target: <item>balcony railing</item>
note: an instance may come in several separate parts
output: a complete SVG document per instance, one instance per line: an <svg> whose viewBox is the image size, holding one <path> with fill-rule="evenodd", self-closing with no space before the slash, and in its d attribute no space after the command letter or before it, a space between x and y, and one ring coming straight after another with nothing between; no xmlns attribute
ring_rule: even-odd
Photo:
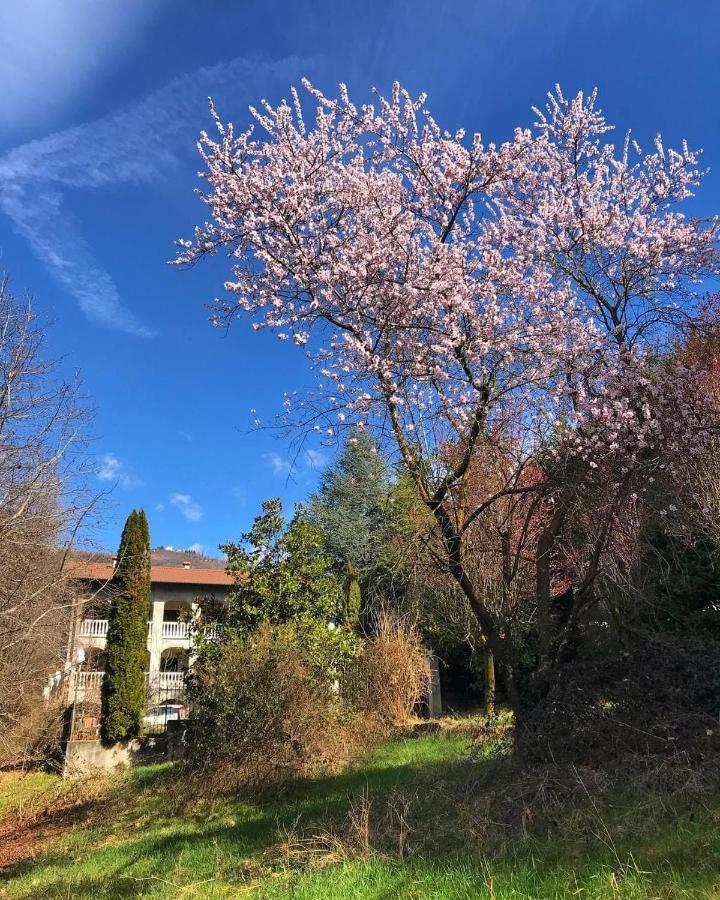
<svg viewBox="0 0 720 900"><path fill-rule="evenodd" d="M148 701L156 703L171 701L183 701L185 696L185 672L161 672L146 676L146 684Z"/></svg>
<svg viewBox="0 0 720 900"><path fill-rule="evenodd" d="M81 621L79 633L80 637L101 638L107 638L108 624L108 619L86 619ZM152 622L148 622L148 638L152 633Z"/></svg>
<svg viewBox="0 0 720 900"><path fill-rule="evenodd" d="M108 619L86 619L81 621L79 632L80 637L91 638L106 638L108 629ZM187 622L162 622L162 639L188 640L191 635L191 624ZM219 625L213 624L206 627L206 637L210 640L217 640L219 636ZM152 638L152 622L148 622L148 637Z"/></svg>
<svg viewBox="0 0 720 900"><path fill-rule="evenodd" d="M146 685L150 693L167 693L178 694L184 692L186 672L180 671L178 672L171 672L145 673ZM85 693L99 692L105 674L104 671L78 671L74 673L74 691Z"/></svg>
<svg viewBox="0 0 720 900"><path fill-rule="evenodd" d="M162 637L165 639L188 639L190 636L190 623L186 622L171 622L165 621L162 626Z"/></svg>
<svg viewBox="0 0 720 900"><path fill-rule="evenodd" d="M80 625L80 636L85 637L93 637L102 638L106 637L108 628L108 619L84 619Z"/></svg>
<svg viewBox="0 0 720 900"><path fill-rule="evenodd" d="M161 688L167 689L180 687L184 687L186 673L182 671L177 672L163 672L157 673L152 676L148 676L152 683Z"/></svg>
<svg viewBox="0 0 720 900"><path fill-rule="evenodd" d="M79 671L75 673L75 689L78 691L99 691L105 673L102 671Z"/></svg>

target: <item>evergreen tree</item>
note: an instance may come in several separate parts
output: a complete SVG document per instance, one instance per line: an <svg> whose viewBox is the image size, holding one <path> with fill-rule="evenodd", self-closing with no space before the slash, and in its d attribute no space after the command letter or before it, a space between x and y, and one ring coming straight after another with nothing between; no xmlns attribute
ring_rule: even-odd
<svg viewBox="0 0 720 900"><path fill-rule="evenodd" d="M348 562L344 584L344 606L343 617L345 623L357 631L360 629L360 625L362 610L362 597L360 584L357 571L352 562Z"/></svg>
<svg viewBox="0 0 720 900"><path fill-rule="evenodd" d="M229 592L226 604L226 635L247 635L264 622L272 626L292 626L321 669L335 678L339 661L354 649L355 641L353 628L337 627L343 612L343 586L325 549L323 532L298 511L288 525L285 521L281 501L276 498L262 503L262 513L256 517L250 531L242 535L242 542L223 545L221 549L227 554L229 571L235 575L235 583Z"/></svg>
<svg viewBox="0 0 720 900"><path fill-rule="evenodd" d="M287 525L284 518L281 501L276 498L263 502L261 515L257 516L250 531L244 534L240 543L223 545L222 550L227 554L229 570L235 574L235 584L229 593L227 603L227 624L234 629L250 631L263 620L272 625L293 622L297 624L321 623L325 629L329 621L336 619L342 608L342 584L334 573L331 560L325 552L321 530L298 514Z"/></svg>
<svg viewBox="0 0 720 900"><path fill-rule="evenodd" d="M150 544L148 523L144 511L133 510L127 519L122 535L112 584L114 590L109 619L106 647L106 667L101 696L101 736L104 742L110 744L135 737L140 733L145 696L145 670L147 655L147 624L150 608Z"/></svg>
<svg viewBox="0 0 720 900"><path fill-rule="evenodd" d="M334 466L326 470L322 477L319 491L311 497L307 512L308 519L320 527L325 537L325 546L334 563L337 572L342 576L346 574L348 563L353 565L360 583L366 586L373 573L382 568L385 558L386 531L390 485L387 462L367 432L357 430L346 443Z"/></svg>

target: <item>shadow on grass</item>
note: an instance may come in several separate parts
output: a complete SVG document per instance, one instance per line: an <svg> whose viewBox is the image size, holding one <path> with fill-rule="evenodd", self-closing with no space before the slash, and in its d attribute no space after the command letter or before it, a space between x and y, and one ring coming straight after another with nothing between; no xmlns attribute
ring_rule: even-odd
<svg viewBox="0 0 720 900"><path fill-rule="evenodd" d="M688 804L679 823L666 812L666 820L641 827L639 805L634 808L635 831L621 828L624 807L634 803L615 794L609 801L616 809L607 823L618 845L603 831L605 820L574 819L576 809L556 807L539 823L529 825L529 839L514 842L509 826L507 848L496 852L478 836L478 827L504 828L483 805L484 798L510 784L517 767L512 759L469 759L467 740L451 734L434 737L394 741L337 775L304 780L286 786L278 796L253 801L231 798L199 803L178 814L178 773L170 764L134 770L104 799L109 811L84 834L77 831L35 859L22 861L5 873L10 896L19 898L162 897L242 896L246 888L263 890L262 896L305 898L488 897L486 854L491 858L496 897L564 897L572 879L580 879L585 898L613 896L612 878L625 879L625 898L706 896L715 875L712 860L720 858L720 837L717 833L718 810L714 806L702 817ZM409 856L399 860L393 848L340 862L328 868L284 867L280 846L282 835L294 829L306 837L342 828L351 804L369 800L379 829L392 799L401 796L413 803ZM523 809L525 793L512 791L507 808ZM652 868L650 873L632 869L634 854ZM568 821L552 824L554 815L566 817ZM692 893L680 893L683 883Z"/></svg>
<svg viewBox="0 0 720 900"><path fill-rule="evenodd" d="M395 741L338 775L303 780L285 786L280 795L252 803L226 798L177 815L177 776L171 765L157 765L131 770L123 781L83 811L93 828L84 836L95 845L92 850L78 840L77 830L58 845L51 847L35 859L24 859L4 871L2 881L16 884L12 892L18 896L60 896L59 888L72 886L72 896L142 896L152 882L157 891L173 883L172 871L177 871L178 881L214 878L220 868L224 877L236 882L253 876L265 851L277 844L281 832L299 824L303 829L327 830L342 821L351 802L360 795L383 797L394 791L424 782L462 777L471 763L463 755L468 741L424 739ZM82 816L74 816L74 825L82 824ZM103 893L110 884L115 893Z"/></svg>

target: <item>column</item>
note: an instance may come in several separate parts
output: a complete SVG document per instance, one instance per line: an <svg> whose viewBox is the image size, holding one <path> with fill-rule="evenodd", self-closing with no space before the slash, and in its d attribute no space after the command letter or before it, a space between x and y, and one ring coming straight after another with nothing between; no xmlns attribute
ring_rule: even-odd
<svg viewBox="0 0 720 900"><path fill-rule="evenodd" d="M162 634L163 628L164 606L164 600L153 600L152 605L152 626L150 631L149 644L150 657L149 664L149 680L151 688L156 688L157 677L160 671L160 665L163 642Z"/></svg>

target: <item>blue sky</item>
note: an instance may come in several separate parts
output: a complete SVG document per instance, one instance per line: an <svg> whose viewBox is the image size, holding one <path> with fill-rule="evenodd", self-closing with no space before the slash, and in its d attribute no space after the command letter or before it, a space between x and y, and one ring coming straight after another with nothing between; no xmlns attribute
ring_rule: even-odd
<svg viewBox="0 0 720 900"><path fill-rule="evenodd" d="M9 270L16 290L28 289L54 322L49 343L69 371L81 371L85 391L97 411L92 448L98 489L113 487L106 524L95 536L100 546L115 547L127 511L140 504L149 512L153 545L200 546L209 552L247 528L262 499L279 494L290 505L311 489L330 451L316 447L299 453L271 432L251 430L251 407L267 420L280 410L283 390L300 388L311 381L303 353L239 323L226 335L208 326L206 304L219 293L226 270L220 260L183 274L167 266L176 237L187 236L204 210L193 194L199 162L193 145L200 129L208 126L207 97L212 95L223 118L245 123L248 103L288 96L288 87L305 75L328 92L344 80L358 100L398 79L414 93L427 90L431 112L446 127L481 131L487 140L502 140L534 118L530 111L558 81L566 94L598 86L601 105L621 134L629 127L645 146L659 130L669 143L703 147L710 173L693 207L702 215L720 212L720 8L714 0L688 5L666 0L474 0L357 2L305 0L260 3L225 0L11 0L0 6L0 267Z"/></svg>

